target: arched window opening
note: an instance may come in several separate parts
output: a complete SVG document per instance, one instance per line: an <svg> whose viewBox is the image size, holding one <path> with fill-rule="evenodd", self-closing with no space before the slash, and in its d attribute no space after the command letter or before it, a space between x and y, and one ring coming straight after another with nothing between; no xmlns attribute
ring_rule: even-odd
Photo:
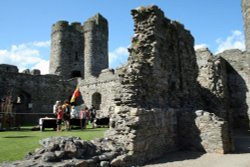
<svg viewBox="0 0 250 167"><path fill-rule="evenodd" d="M101 100L101 94L97 92L93 94L92 97L92 105L98 110L100 110Z"/></svg>

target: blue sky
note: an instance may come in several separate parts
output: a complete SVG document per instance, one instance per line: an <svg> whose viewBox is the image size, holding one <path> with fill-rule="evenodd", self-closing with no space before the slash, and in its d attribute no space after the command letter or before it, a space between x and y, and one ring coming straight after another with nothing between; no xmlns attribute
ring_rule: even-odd
<svg viewBox="0 0 250 167"><path fill-rule="evenodd" d="M0 64L10 64L18 66L20 71L27 68L38 68L44 73L48 73L48 68L50 49L50 36L52 24L60 20L66 20L70 22L84 22L89 18L93 16L97 13L101 13L109 21L109 44L110 68L114 68L126 62L128 54L126 48L130 45L133 34L133 21L130 13L131 9L137 8L139 6L157 5L162 9L166 17L172 20L176 20L184 24L186 29L190 30L195 39L195 43L196 47L207 46L213 53L217 53L226 49L237 48L244 50L244 44L243 21L241 11L241 0L209 0L205 1L199 0L1 0L0 3L1 8L0 13L0 19L1 23L0 30Z"/></svg>

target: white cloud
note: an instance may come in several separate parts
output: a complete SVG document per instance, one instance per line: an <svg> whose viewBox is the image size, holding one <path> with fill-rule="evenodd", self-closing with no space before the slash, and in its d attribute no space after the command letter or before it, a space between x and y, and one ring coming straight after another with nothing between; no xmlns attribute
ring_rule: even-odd
<svg viewBox="0 0 250 167"><path fill-rule="evenodd" d="M39 69L41 72L41 74L48 74L49 72L49 60L45 61L47 60L43 60L41 61L31 68L34 69Z"/></svg>
<svg viewBox="0 0 250 167"><path fill-rule="evenodd" d="M39 47L49 47L50 45L50 40L46 41L36 41L32 43L34 46Z"/></svg>
<svg viewBox="0 0 250 167"><path fill-rule="evenodd" d="M119 47L113 51L109 53L109 65L110 67L115 68L126 62L129 54L128 51L127 47Z"/></svg>
<svg viewBox="0 0 250 167"><path fill-rule="evenodd" d="M220 38L216 40L216 42L218 45L218 47L216 51L216 54L220 53L226 50L233 49L239 49L243 51L244 50L245 50L244 36L242 32L237 30L235 30L235 32L234 30L230 36L229 36L224 40L223 40Z"/></svg>
<svg viewBox="0 0 250 167"><path fill-rule="evenodd" d="M194 48L195 50L204 48L208 48L208 45L206 44L198 44L194 46Z"/></svg>
<svg viewBox="0 0 250 167"><path fill-rule="evenodd" d="M48 41L43 42L43 41L39 42L33 42L16 45L12 45L9 49L0 50L0 64L8 64L17 66L19 69L19 71L21 71L25 69L37 69L41 70L41 73L44 74L48 73L48 60L44 59L40 54L41 50L38 49L41 47L47 47L48 45ZM49 50L49 46L47 49Z"/></svg>

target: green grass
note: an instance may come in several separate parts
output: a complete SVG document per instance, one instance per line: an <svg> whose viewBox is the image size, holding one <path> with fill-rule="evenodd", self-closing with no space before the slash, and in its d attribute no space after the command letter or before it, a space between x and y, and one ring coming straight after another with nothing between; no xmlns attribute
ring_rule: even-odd
<svg viewBox="0 0 250 167"><path fill-rule="evenodd" d="M21 128L21 130L17 131L4 131L0 132L0 163L6 161L12 161L19 160L23 159L28 152L33 152L35 149L40 147L39 142L39 140L55 136L74 136L79 137L83 140L90 140L103 137L104 133L107 129L108 128L100 128L92 129L88 127L88 128L82 131L79 129L74 129L70 131L66 131L58 132L49 129L42 132L40 131L32 131L28 128Z"/></svg>

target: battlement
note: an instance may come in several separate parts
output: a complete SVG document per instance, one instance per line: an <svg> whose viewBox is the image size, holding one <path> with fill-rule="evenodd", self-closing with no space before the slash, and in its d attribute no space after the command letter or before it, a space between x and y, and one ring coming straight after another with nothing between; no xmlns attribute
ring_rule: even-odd
<svg viewBox="0 0 250 167"><path fill-rule="evenodd" d="M67 21L62 20L60 21L59 21L52 25L52 32L61 31L67 30L69 26L69 22Z"/></svg>
<svg viewBox="0 0 250 167"><path fill-rule="evenodd" d="M18 69L17 66L5 64L0 64L0 71L8 72L17 73L18 73Z"/></svg>
<svg viewBox="0 0 250 167"><path fill-rule="evenodd" d="M103 24L103 23L107 24L107 20L99 13L96 14L96 15L88 19L86 22L95 22L95 24L100 25L98 24Z"/></svg>
<svg viewBox="0 0 250 167"><path fill-rule="evenodd" d="M67 21L60 21L56 22L54 25L53 23L52 29L52 33L60 31L77 31L82 32L82 26L80 22L74 22L70 23Z"/></svg>
<svg viewBox="0 0 250 167"><path fill-rule="evenodd" d="M41 75L41 74L40 70L36 69L30 70L31 69L26 69L22 71L23 74L36 75Z"/></svg>
<svg viewBox="0 0 250 167"><path fill-rule="evenodd" d="M96 15L90 18L85 22L84 23L84 31L92 30L95 26L104 27L106 27L108 23L108 22L101 14L97 13Z"/></svg>
<svg viewBox="0 0 250 167"><path fill-rule="evenodd" d="M70 24L70 28L73 30L82 31L82 26L80 22L73 22Z"/></svg>

